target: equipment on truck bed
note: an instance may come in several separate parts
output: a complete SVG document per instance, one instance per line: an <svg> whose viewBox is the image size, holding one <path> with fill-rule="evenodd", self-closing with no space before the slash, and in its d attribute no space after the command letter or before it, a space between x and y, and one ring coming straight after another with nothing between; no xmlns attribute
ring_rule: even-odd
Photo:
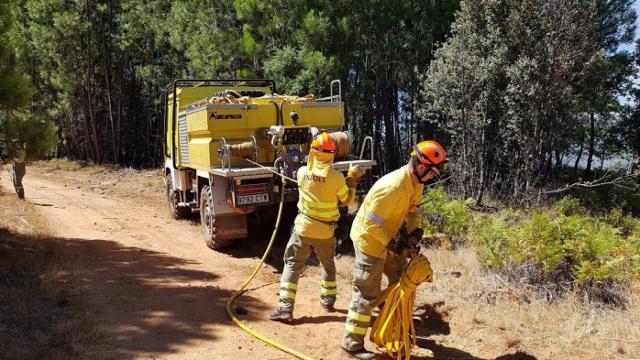
<svg viewBox="0 0 640 360"><path fill-rule="evenodd" d="M297 202L298 191L293 183L284 189L281 175L294 180L298 169L306 164L312 136L321 129L327 131L337 144L334 168L346 173L351 163L369 171L375 164L372 137L363 138L359 156L352 155L349 135L341 131L344 126L344 107L339 80L331 81L330 96L323 98L277 95L275 82L268 80L176 80L164 94L164 121L166 133L165 152L165 182L167 199L172 216L177 219L186 217L193 212L199 212L206 243L211 249L220 249L230 245L233 241L247 236L247 215L260 207L273 206L282 190L286 202ZM370 185L370 176L363 179L364 186ZM369 152L365 158L366 147Z"/></svg>

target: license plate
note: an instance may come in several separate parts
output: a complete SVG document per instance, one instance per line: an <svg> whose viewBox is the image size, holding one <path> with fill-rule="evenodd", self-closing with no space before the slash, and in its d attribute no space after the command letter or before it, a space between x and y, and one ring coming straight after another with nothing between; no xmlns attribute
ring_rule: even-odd
<svg viewBox="0 0 640 360"><path fill-rule="evenodd" d="M253 204L265 203L269 202L269 195L266 193L260 193L260 194L238 195L236 197L236 206L239 206Z"/></svg>

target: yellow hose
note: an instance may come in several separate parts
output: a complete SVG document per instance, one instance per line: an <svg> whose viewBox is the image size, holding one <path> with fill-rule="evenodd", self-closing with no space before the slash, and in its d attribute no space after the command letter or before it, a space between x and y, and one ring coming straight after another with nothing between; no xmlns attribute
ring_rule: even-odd
<svg viewBox="0 0 640 360"><path fill-rule="evenodd" d="M380 347L385 349L388 355L397 359L410 359L411 348L416 345L416 337L412 314L415 300L417 286L424 281L432 282L433 274L428 258L420 254L411 260L400 281L386 290L371 306L375 307L384 301L384 306L371 329L370 340Z"/></svg>
<svg viewBox="0 0 640 360"><path fill-rule="evenodd" d="M285 185L287 181L283 181L282 183L280 203L276 223L269 243L261 260L251 275L247 278L242 286L235 292L231 296L226 303L226 309L232 321L243 330L253 336L267 344L277 348L300 359L309 360L313 360L312 358L287 347L258 333L243 323L236 317L231 308L232 305L236 298L240 296L245 290L245 289L259 271L271 250L275 240L280 223L284 204Z"/></svg>
<svg viewBox="0 0 640 360"><path fill-rule="evenodd" d="M409 360L412 347L416 345L416 337L412 314L415 300L417 286L424 281L431 282L433 277L433 273L427 258L420 254L411 260L400 281L389 288L373 303L373 307L385 302L382 312L380 313L371 329L370 340L380 347L384 348L389 356L394 357L398 360L404 359ZM226 309L232 321L244 331L265 343L300 359L307 360L314 360L312 358L264 336L255 331L243 323L234 314L231 307L236 298L240 296L262 267L274 243L280 223L284 204L284 190L286 183L283 178L278 214L275 227L265 253L251 275L247 278L241 287L233 293L226 303Z"/></svg>

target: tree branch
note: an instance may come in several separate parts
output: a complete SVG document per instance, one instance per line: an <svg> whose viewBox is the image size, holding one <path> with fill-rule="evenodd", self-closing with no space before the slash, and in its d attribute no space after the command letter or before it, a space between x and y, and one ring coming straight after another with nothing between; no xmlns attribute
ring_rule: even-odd
<svg viewBox="0 0 640 360"><path fill-rule="evenodd" d="M542 191L542 194L555 194L564 192L575 188L588 189L595 188L603 186L612 185L630 189L625 183L636 180L634 181L640 180L640 173L636 173L628 174L616 177L611 177L608 170L603 176L597 179L590 181L577 182L555 190Z"/></svg>

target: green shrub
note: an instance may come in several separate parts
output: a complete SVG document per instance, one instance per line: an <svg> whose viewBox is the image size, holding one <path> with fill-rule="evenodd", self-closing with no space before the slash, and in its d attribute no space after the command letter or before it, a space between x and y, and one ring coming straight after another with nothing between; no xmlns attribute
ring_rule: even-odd
<svg viewBox="0 0 640 360"><path fill-rule="evenodd" d="M631 216L626 214L621 208L615 208L602 217L602 220L606 223L618 229L623 237L626 237L632 234L633 232L638 231L638 221Z"/></svg>
<svg viewBox="0 0 640 360"><path fill-rule="evenodd" d="M570 196L566 196L558 200L554 205L554 209L557 213L568 216L575 215L583 215L587 213L587 211L581 204L579 200Z"/></svg>
<svg viewBox="0 0 640 360"><path fill-rule="evenodd" d="M466 203L460 200L448 200L445 195L444 190L440 189L432 189L424 198L425 203L423 204L422 209L424 214L435 214L442 218L442 231L459 240L465 238L468 230L473 220L469 209ZM438 231L433 225L428 223L428 221L424 221L425 234L432 234Z"/></svg>
<svg viewBox="0 0 640 360"><path fill-rule="evenodd" d="M611 185L588 190L577 190L572 192L572 195L579 200L582 206L587 208L594 212L605 212L617 208L622 210L635 216L640 216L640 185L636 185L635 188L624 188Z"/></svg>
<svg viewBox="0 0 640 360"><path fill-rule="evenodd" d="M533 212L527 218L510 225L506 218L514 220L513 214L503 212L497 216L477 222L472 232L473 242L477 248L482 262L491 267L503 268L507 267L514 268L526 264L532 264L542 272L541 280L550 279L558 275L572 280L579 285L596 285L608 282L629 282L640 278L640 234L636 231L626 238L622 236L618 226L620 217L616 214L611 215L607 221L586 215L563 215L553 216L549 213ZM625 219L622 224L630 221L636 223L633 219Z"/></svg>
<svg viewBox="0 0 640 360"><path fill-rule="evenodd" d="M514 241L513 235L504 219L500 217L487 217L476 222L472 230L474 243L481 261L487 265L494 267L502 267L509 263L514 249L516 249L516 245L510 242Z"/></svg>
<svg viewBox="0 0 640 360"><path fill-rule="evenodd" d="M563 235L561 230L548 214L534 212L529 220L522 222L514 230L514 234L517 240L517 244L519 251L514 252L516 255L514 259L517 263L529 263L540 264L544 272L552 272L564 258L563 247Z"/></svg>
<svg viewBox="0 0 640 360"><path fill-rule="evenodd" d="M640 281L640 222L620 209L614 209L605 215L593 216L581 205L579 200L571 197L565 197L554 204L553 211L542 211L522 212L508 208L492 214L473 217L465 202L458 200L448 200L443 190L435 189L426 194L423 209L424 214L437 215L442 221L438 229L429 224L425 224L425 232L429 234L440 230L457 239L468 239L477 251L480 261L490 267L518 276L527 276L529 282L570 281L579 287L605 287L609 284ZM518 270L527 268L535 271L526 270L526 275L519 274Z"/></svg>

